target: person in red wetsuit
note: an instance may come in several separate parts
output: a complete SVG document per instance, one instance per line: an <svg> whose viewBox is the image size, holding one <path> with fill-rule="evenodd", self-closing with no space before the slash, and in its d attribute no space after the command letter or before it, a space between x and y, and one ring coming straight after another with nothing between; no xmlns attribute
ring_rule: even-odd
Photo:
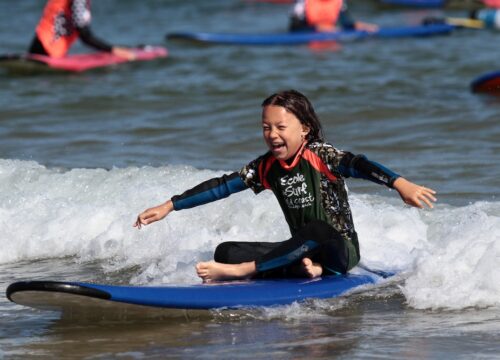
<svg viewBox="0 0 500 360"><path fill-rule="evenodd" d="M137 229L164 218L171 212L190 208L221 199L239 191L251 189L256 193L266 190L272 190L280 205L291 232L291 238L281 242L249 242L233 241L221 243L214 252L214 261L201 262L196 265L197 274L205 281L259 277L277 277L300 276L313 278L328 274L345 274L360 261L360 253L357 234L354 227L345 181L347 177L361 178L395 189L406 204L421 208L426 205L432 208L432 202L437 200L432 189L414 184L383 166L367 159L364 155L357 155L337 149L332 145L324 141L321 124L309 100L298 91L290 90L270 95L262 104L262 122L263 136L269 150L263 155L252 161L239 171L206 181L158 206L146 210L139 214L134 224Z"/></svg>
<svg viewBox="0 0 500 360"><path fill-rule="evenodd" d="M74 42L79 38L87 45L97 50L111 52L116 55L131 60L135 58L134 52L127 48L110 45L94 36L90 28L91 20L91 15L90 0L49 0L45 7L41 18L36 28L35 35L30 47L28 53L48 56L58 58L65 56Z"/></svg>
<svg viewBox="0 0 500 360"><path fill-rule="evenodd" d="M486 7L500 9L500 0L482 0L482 2Z"/></svg>
<svg viewBox="0 0 500 360"><path fill-rule="evenodd" d="M353 20L350 15L345 1L341 0L297 0L292 9L290 24L290 31L334 31L339 28L343 30L362 30L372 32L378 30L378 26L373 24Z"/></svg>

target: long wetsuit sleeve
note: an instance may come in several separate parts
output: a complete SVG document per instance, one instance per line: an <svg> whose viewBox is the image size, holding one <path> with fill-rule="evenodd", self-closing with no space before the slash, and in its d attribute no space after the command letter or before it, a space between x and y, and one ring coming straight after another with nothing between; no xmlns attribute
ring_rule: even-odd
<svg viewBox="0 0 500 360"><path fill-rule="evenodd" d="M79 37L83 43L98 50L110 52L112 51L112 46L100 39L95 36L92 32L90 27L91 23L91 17L90 4L88 0L73 0L71 3L71 7L72 21L74 26L77 30L79 34Z"/></svg>
<svg viewBox="0 0 500 360"><path fill-rule="evenodd" d="M366 179L376 183L385 185L392 188L395 180L400 177L400 175L378 163L367 159L365 155L357 155L347 152L342 158L338 168L341 174L345 177L350 177Z"/></svg>
<svg viewBox="0 0 500 360"><path fill-rule="evenodd" d="M175 210L180 210L194 207L221 199L225 198L234 193L239 192L248 188L241 178L238 172L234 172L234 173L217 178L214 178L201 183L193 188L184 192L183 194L172 197L172 200Z"/></svg>
<svg viewBox="0 0 500 360"><path fill-rule="evenodd" d="M80 28L78 29L79 33L79 37L83 43L89 46L98 50L109 52L113 51L112 50L112 46L100 39L94 36L89 26L85 26L87 27Z"/></svg>
<svg viewBox="0 0 500 360"><path fill-rule="evenodd" d="M355 30L355 22L352 18L349 11L347 6L346 1L344 1L339 16L338 22L342 29L347 30Z"/></svg>

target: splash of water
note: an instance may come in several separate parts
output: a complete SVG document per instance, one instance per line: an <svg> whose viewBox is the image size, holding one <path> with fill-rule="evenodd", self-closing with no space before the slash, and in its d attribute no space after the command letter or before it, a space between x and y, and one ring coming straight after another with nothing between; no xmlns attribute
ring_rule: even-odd
<svg viewBox="0 0 500 360"><path fill-rule="evenodd" d="M256 196L250 191L235 194L227 199L193 209L172 213L167 219L138 230L131 227L138 213L148 207L159 204L206 179L223 174L218 172L182 166L100 169L49 169L34 162L0 159L0 247L0 263L5 264L31 260L72 256L82 262L101 260L104 272L118 271L136 266L140 269L130 282L138 284L184 283L197 281L193 268L196 262L210 259L217 244L224 241L281 241L290 235L276 200L269 191ZM424 309L481 307L500 306L499 260L500 254L500 202L478 202L458 209L443 204L429 212L403 206L397 196L386 197L352 193L350 197L364 264L374 268L400 271L406 278L402 290L410 306Z"/></svg>

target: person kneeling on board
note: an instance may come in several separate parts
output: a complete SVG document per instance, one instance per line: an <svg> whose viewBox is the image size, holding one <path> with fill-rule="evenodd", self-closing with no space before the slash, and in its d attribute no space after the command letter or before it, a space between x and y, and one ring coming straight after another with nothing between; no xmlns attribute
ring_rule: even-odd
<svg viewBox="0 0 500 360"><path fill-rule="evenodd" d="M79 38L87 45L97 50L111 52L115 55L130 60L135 60L135 55L133 51L124 47L112 46L94 36L90 28L91 20L91 15L90 0L49 0L44 9L43 14L36 28L35 35L30 47L28 53L48 56L56 58L60 58L65 56L74 42Z"/></svg>
<svg viewBox="0 0 500 360"><path fill-rule="evenodd" d="M378 26L373 24L353 20L348 11L346 2L342 0L297 0L293 7L289 27L290 31L309 31L324 32L335 31L338 27L343 30L353 30L373 32L378 31Z"/></svg>

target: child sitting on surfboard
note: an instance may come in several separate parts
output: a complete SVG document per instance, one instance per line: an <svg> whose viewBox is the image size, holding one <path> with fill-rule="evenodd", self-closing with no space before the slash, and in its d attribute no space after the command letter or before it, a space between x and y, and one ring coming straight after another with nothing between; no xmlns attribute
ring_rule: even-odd
<svg viewBox="0 0 500 360"><path fill-rule="evenodd" d="M90 0L49 0L44 9L43 14L37 26L34 38L30 47L28 53L48 56L58 58L65 56L76 39L79 38L87 45L101 51L111 52L115 55L132 61L135 57L134 52L129 49L122 47L112 46L97 38L93 34L90 29L91 17Z"/></svg>
<svg viewBox="0 0 500 360"><path fill-rule="evenodd" d="M348 11L346 2L342 0L297 0L292 9L292 13L290 23L290 31L315 31L322 32L335 31L338 25L342 30L361 30L373 32L378 30L379 26L359 21L353 21Z"/></svg>
<svg viewBox="0 0 500 360"><path fill-rule="evenodd" d="M383 166L360 155L337 149L324 140L321 124L309 100L298 91L290 90L270 95L262 104L262 121L263 137L269 151L251 162L239 171L208 180L158 206L150 208L139 214L134 226L138 228L162 219L174 210L186 209L224 198L234 193L251 188L256 194L269 188L276 195L292 234L290 239L280 242L223 242L216 248L213 261L201 262L196 265L197 274L205 281L259 277L290 276L300 276L312 278L328 274L346 273L360 261L360 254L357 235L354 226L344 178L352 177L361 178L396 189L405 203L420 208L425 204L431 208L435 193L432 189L414 184Z"/></svg>

